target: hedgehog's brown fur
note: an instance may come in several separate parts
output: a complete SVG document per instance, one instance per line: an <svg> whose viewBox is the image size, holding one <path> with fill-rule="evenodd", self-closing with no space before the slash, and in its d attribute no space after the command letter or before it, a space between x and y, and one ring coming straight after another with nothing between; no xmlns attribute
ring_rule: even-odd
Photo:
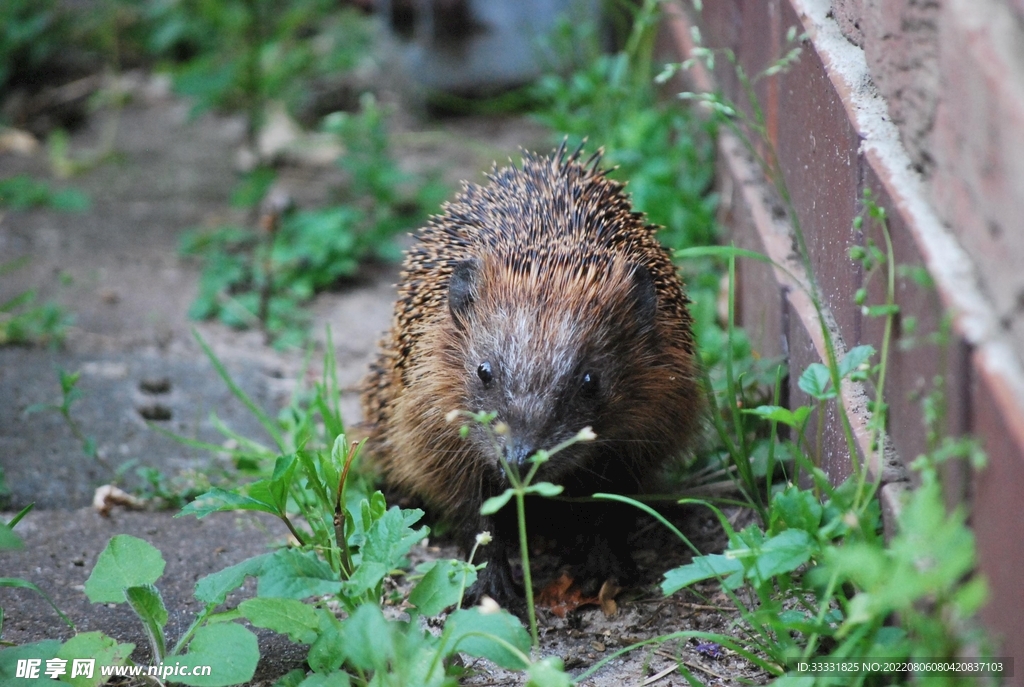
<svg viewBox="0 0 1024 687"><path fill-rule="evenodd" d="M405 258L392 327L363 386L363 406L369 428L369 451L392 486L420 497L451 521L467 547L479 529L498 528L478 590L509 602L511 584L505 553L515 534L499 521L480 520L480 503L508 486L488 434L476 427L465 440L459 436L460 423L445 420L450 410L494 410L511 429L501 448L512 463L537 449L549 448L590 424L599 437L593 444L577 444L545 465L538 478L559 482L572 494L612 491L631 494L666 460L686 449L698 433L704 409L687 301L673 264L640 213L633 213L622 186L597 169L598 155L584 162L562 147L549 157L525 156L522 169L512 166L490 173L488 186L469 185L429 223ZM629 567L629 561L595 564L601 573L620 572ZM495 370L488 385L478 368L485 362ZM591 555L603 556L609 547L591 545ZM579 380L589 375L585 394Z"/></svg>

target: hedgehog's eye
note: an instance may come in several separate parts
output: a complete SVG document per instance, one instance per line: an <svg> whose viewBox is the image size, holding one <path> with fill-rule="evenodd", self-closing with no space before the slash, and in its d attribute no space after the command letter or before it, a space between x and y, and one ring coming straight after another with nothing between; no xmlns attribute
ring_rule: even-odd
<svg viewBox="0 0 1024 687"><path fill-rule="evenodd" d="M485 386L489 386L493 379L492 368L490 362L484 361L478 366L477 371L478 376Z"/></svg>
<svg viewBox="0 0 1024 687"><path fill-rule="evenodd" d="M583 396L589 398L596 396L599 390L599 382L598 375L593 372L586 372L581 379L580 391Z"/></svg>

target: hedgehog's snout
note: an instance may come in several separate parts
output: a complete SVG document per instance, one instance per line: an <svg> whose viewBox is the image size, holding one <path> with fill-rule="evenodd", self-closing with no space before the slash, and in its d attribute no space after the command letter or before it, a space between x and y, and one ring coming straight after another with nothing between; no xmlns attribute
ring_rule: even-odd
<svg viewBox="0 0 1024 687"><path fill-rule="evenodd" d="M518 470L520 474L525 474L529 458L537 452L537 449L532 442L519 438L514 437L505 443L502 449L503 456L508 464Z"/></svg>

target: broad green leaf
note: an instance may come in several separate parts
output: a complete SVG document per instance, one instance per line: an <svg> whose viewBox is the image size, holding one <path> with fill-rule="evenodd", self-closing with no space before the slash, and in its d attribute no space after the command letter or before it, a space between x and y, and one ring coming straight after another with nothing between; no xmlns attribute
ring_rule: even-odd
<svg viewBox="0 0 1024 687"><path fill-rule="evenodd" d="M154 655L160 660L165 654L165 639L163 628L167 624L168 614L159 591L154 585L141 585L127 588L124 592L125 598L142 622L145 631Z"/></svg>
<svg viewBox="0 0 1024 687"><path fill-rule="evenodd" d="M339 669L345 661L346 657L344 642L345 636L342 627L329 627L321 632L310 648L306 659L309 665L316 673L329 674Z"/></svg>
<svg viewBox="0 0 1024 687"><path fill-rule="evenodd" d="M376 589L377 585L381 582L391 569L383 563L370 560L363 560L357 567L353 575L343 583L344 594L349 597L357 599Z"/></svg>
<svg viewBox="0 0 1024 687"><path fill-rule="evenodd" d="M299 687L347 687L351 684L348 674L343 671L337 671L327 674L314 673L301 682Z"/></svg>
<svg viewBox="0 0 1024 687"><path fill-rule="evenodd" d="M92 572L85 584L85 593L92 603L121 603L125 601L125 590L131 587L153 584L159 579L165 569L165 562L159 550L144 540L124 534L113 537L99 556Z"/></svg>
<svg viewBox="0 0 1024 687"><path fill-rule="evenodd" d="M228 594L243 584L247 576L259 577L266 562L273 557L273 553L266 553L246 560L200 579L196 584L194 594L197 599L205 603L219 604L224 602Z"/></svg>
<svg viewBox="0 0 1024 687"><path fill-rule="evenodd" d="M373 523L367 532L365 541L360 550L363 565L371 562L380 564L386 568L386 572L398 567L411 547L428 535L428 528L424 527L414 530L410 527L422 518L423 511L417 509L403 510L395 506L387 511Z"/></svg>
<svg viewBox="0 0 1024 687"><path fill-rule="evenodd" d="M475 567L463 561L449 559L437 562L424 576L410 593L409 602L418 609L420 613L426 616L433 616L439 614L446 608L459 602L464 591L476 581L477 575Z"/></svg>
<svg viewBox="0 0 1024 687"><path fill-rule="evenodd" d="M6 524L0 523L0 550L10 550L23 548L23 543L19 537Z"/></svg>
<svg viewBox="0 0 1024 687"><path fill-rule="evenodd" d="M668 596L683 588L700 581L712 578L732 576L738 573L742 574L744 567L742 561L719 554L712 554L695 558L691 563L668 571L664 575L664 579L661 585L664 595Z"/></svg>
<svg viewBox="0 0 1024 687"><path fill-rule="evenodd" d="M190 673L198 666L210 666L210 675L182 675L180 669L169 676L169 682L177 682L198 687L223 687L247 682L253 677L259 659L258 638L250 631L235 622L201 626L190 641L187 654L167 658L162 664L169 667L187 667Z"/></svg>
<svg viewBox="0 0 1024 687"><path fill-rule="evenodd" d="M395 654L394 642L391 630L380 609L376 604L363 604L343 623L341 635L343 649L350 664L354 667L364 670L373 670L385 667Z"/></svg>
<svg viewBox="0 0 1024 687"><path fill-rule="evenodd" d="M302 552L294 549L283 549L274 553L264 564L258 579L258 595L262 597L277 597L297 599L303 599L308 597L338 593L343 585L328 564L319 559L315 554Z"/></svg>
<svg viewBox="0 0 1024 687"><path fill-rule="evenodd" d="M0 650L0 685L7 687L39 687L49 681L44 675L47 660L55 657L61 648L61 642L57 640L43 640L38 642L12 647ZM18 660L35 659L40 660L39 676L35 678L22 678L16 677Z"/></svg>
<svg viewBox="0 0 1024 687"><path fill-rule="evenodd" d="M564 489L564 487L560 485L556 485L549 482L537 482L539 483L532 484L526 489L526 493L535 493L545 497L553 497L559 495Z"/></svg>
<svg viewBox="0 0 1024 687"><path fill-rule="evenodd" d="M869 345L863 345L852 348L848 351L839 365L839 373L841 378L845 378L864 364L874 355L875 349Z"/></svg>
<svg viewBox="0 0 1024 687"><path fill-rule="evenodd" d="M785 573L791 572L808 561L814 550L814 542L810 534L804 530L788 529L781 533L768 539L760 548L754 564L753 578L756 585L767 581L772 577Z"/></svg>
<svg viewBox="0 0 1024 687"><path fill-rule="evenodd" d="M812 397L819 400L825 400L836 397L836 393L834 389L830 388L830 373L827 367L820 363L811 363L800 377L798 383L799 388Z"/></svg>
<svg viewBox="0 0 1024 687"><path fill-rule="evenodd" d="M255 626L270 629L278 633L287 635L291 641L301 644L312 644L317 638L319 630L319 620L315 611L312 607L297 600L288 598L265 598L261 597L243 601L238 607L241 613Z"/></svg>
<svg viewBox="0 0 1024 687"><path fill-rule="evenodd" d="M198 518L202 518L212 513L221 511L248 510L270 513L276 515L281 515L281 511L270 501L262 500L217 487L215 487L185 506L175 517L180 517L186 515L194 515ZM257 493L262 491L261 487L256 486ZM248 486L251 490L254 485Z"/></svg>
<svg viewBox="0 0 1024 687"><path fill-rule="evenodd" d="M558 656L548 656L533 664L527 670L528 680L525 687L570 687L573 683L571 676L564 672L564 664Z"/></svg>
<svg viewBox="0 0 1024 687"><path fill-rule="evenodd" d="M115 640L98 631L77 634L67 641L56 654L57 657L68 661L66 674L60 677L61 681L77 687L95 687L104 683L110 678L101 674L98 666L109 665L125 665L136 645L130 643L120 644ZM90 658L95 660L92 678L81 675L72 676L74 669L74 659Z"/></svg>
<svg viewBox="0 0 1024 687"><path fill-rule="evenodd" d="M811 411L810 406L800 406L792 411L784 407L771 405L765 405L750 409L743 409L743 413L759 416L768 421L780 422L788 426L793 427L798 429L802 428Z"/></svg>
<svg viewBox="0 0 1024 687"><path fill-rule="evenodd" d="M802 530L813 533L817 532L824 510L823 506L812 491L802 489L792 484L784 491L776 494L772 501L771 518L771 533L778 533L787 528Z"/></svg>
<svg viewBox="0 0 1024 687"><path fill-rule="evenodd" d="M486 499L481 506L480 511L482 515L491 515L502 509L509 501L513 495L512 489L506 489L502 494Z"/></svg>
<svg viewBox="0 0 1024 687"><path fill-rule="evenodd" d="M290 671L276 680L272 687L298 687L306 678L306 670L296 668Z"/></svg>
<svg viewBox="0 0 1024 687"><path fill-rule="evenodd" d="M518 619L503 610L495 612L484 612L479 608L459 609L448 617L445 627L445 632L448 636L447 649L452 652L456 651L480 658L485 658L504 668L512 670L522 670L528 667L531 642L529 635Z"/></svg>
<svg viewBox="0 0 1024 687"><path fill-rule="evenodd" d="M288 491L293 470L287 473L284 479L279 480L275 478L259 480L248 485L246 489L246 496L255 501L272 505L277 515L286 513Z"/></svg>

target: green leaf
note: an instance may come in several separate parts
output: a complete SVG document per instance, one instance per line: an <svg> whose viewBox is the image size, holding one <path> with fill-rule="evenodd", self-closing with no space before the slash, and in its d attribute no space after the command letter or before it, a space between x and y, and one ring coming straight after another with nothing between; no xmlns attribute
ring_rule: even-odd
<svg viewBox="0 0 1024 687"><path fill-rule="evenodd" d="M535 493L545 497L553 497L558 495L564 490L563 486L554 484L549 482L537 482L526 488L525 493Z"/></svg>
<svg viewBox="0 0 1024 687"><path fill-rule="evenodd" d="M121 603L125 601L125 590L131 587L153 584L159 579L165 569L165 562L159 550L143 540L129 535L114 536L99 556L92 572L85 584L85 593L92 603Z"/></svg>
<svg viewBox="0 0 1024 687"><path fill-rule="evenodd" d="M764 405L751 409L743 409L743 413L754 415L758 416L768 421L780 422L791 427L797 428L801 428L809 415L811 410L809 406L800 406L796 410L792 411L784 407L772 405Z"/></svg>
<svg viewBox="0 0 1024 687"><path fill-rule="evenodd" d="M231 193L230 204L236 208L249 208L254 207L260 203L275 180L278 173L273 169L263 166L258 166L250 172L242 176Z"/></svg>
<svg viewBox="0 0 1024 687"><path fill-rule="evenodd" d="M19 578L0 578L0 587L9 587L30 589L41 595L50 605L70 629L75 630L73 622L58 608L52 598L36 585L30 581Z"/></svg>
<svg viewBox="0 0 1024 687"><path fill-rule="evenodd" d="M195 515L198 519L215 512L241 510L249 510L269 513L278 516L282 514L280 509L270 502L226 490L219 487L215 487L185 506L175 517L180 517L186 515ZM249 485L251 490L253 485Z"/></svg>
<svg viewBox="0 0 1024 687"><path fill-rule="evenodd" d="M785 491L777 493L772 501L771 516L771 532L776 533L788 528L802 530L812 533L816 533L820 525L824 509L821 503L812 491L802 489L792 484Z"/></svg>
<svg viewBox="0 0 1024 687"><path fill-rule="evenodd" d="M8 648L0 650L0 685L7 687L37 687L46 683L40 680L46 680L44 673L47 660L55 657L61 647L61 642L57 640L43 640L36 642ZM41 661L38 678L16 678L18 661L26 659L37 659Z"/></svg>
<svg viewBox="0 0 1024 687"><path fill-rule="evenodd" d="M389 572L390 568L382 563L370 560L362 560L359 564L350 578L343 583L343 595L356 600L376 590L377 586Z"/></svg>
<svg viewBox="0 0 1024 687"><path fill-rule="evenodd" d="M349 687L350 681L348 674L343 671L337 671L326 674L314 673L301 682L299 687Z"/></svg>
<svg viewBox="0 0 1024 687"><path fill-rule="evenodd" d="M683 588L700 581L712 578L732 576L738 573L742 574L744 567L742 561L734 558L719 554L712 554L694 558L691 563L668 571L664 574L664 579L661 586L664 595L668 596Z"/></svg>
<svg viewBox="0 0 1024 687"><path fill-rule="evenodd" d="M505 490L502 494L486 499L479 510L482 515L492 515L502 509L509 501L513 495L513 490L510 488Z"/></svg>
<svg viewBox="0 0 1024 687"><path fill-rule="evenodd" d="M870 306L865 309L865 314L870 317L882 317L899 314L899 305L891 304L887 304Z"/></svg>
<svg viewBox="0 0 1024 687"><path fill-rule="evenodd" d="M798 384L799 388L812 397L818 400L827 400L835 397L836 393L834 389L829 388L831 379L829 370L826 366L820 363L812 363L799 378Z"/></svg>
<svg viewBox="0 0 1024 687"><path fill-rule="evenodd" d="M449 638L447 649L452 652L458 651L473 656L487 659L504 668L512 670L523 670L529 666L530 636L517 618L506 611L484 612L479 608L459 609L448 617L445 627L445 633Z"/></svg>
<svg viewBox="0 0 1024 687"><path fill-rule="evenodd" d="M306 670L295 668L279 678L273 683L273 687L299 687L299 685L303 683L306 678Z"/></svg>
<svg viewBox="0 0 1024 687"><path fill-rule="evenodd" d="M528 680L525 687L570 687L573 683L572 678L564 672L564 664L558 656L548 656L530 665L527 671Z"/></svg>
<svg viewBox="0 0 1024 687"><path fill-rule="evenodd" d="M863 345L852 348L848 351L839 365L839 373L841 378L845 378L864 364L875 354L875 349L869 345Z"/></svg>
<svg viewBox="0 0 1024 687"><path fill-rule="evenodd" d="M750 576L756 584L768 581L771 577L785 573L791 572L808 561L814 549L813 542L810 534L804 530L788 529L764 542L759 551L754 564L753 572Z"/></svg>
<svg viewBox="0 0 1024 687"><path fill-rule="evenodd" d="M726 259L733 257L743 257L771 264L776 264L766 255L745 249L738 248L730 246L695 246L674 251L674 257L677 259L688 259L710 257L716 257Z"/></svg>
<svg viewBox="0 0 1024 687"><path fill-rule="evenodd" d="M283 549L274 553L264 564L258 579L258 595L262 597L277 597L299 599L328 594L336 594L341 590L342 584L330 566L321 560L313 552L303 552L293 549Z"/></svg>
<svg viewBox="0 0 1024 687"><path fill-rule="evenodd" d="M0 523L0 550L11 550L23 548L23 543L19 537L13 533L12 529L3 523Z"/></svg>
<svg viewBox="0 0 1024 687"><path fill-rule="evenodd" d="M346 659L344 632L342 628L338 627L330 627L322 631L310 648L306 659L309 665L316 673L329 674L339 669Z"/></svg>
<svg viewBox="0 0 1024 687"><path fill-rule="evenodd" d="M53 208L65 212L76 212L85 211L89 209L91 205L89 196L77 189L69 188L55 192L51 197L50 201Z"/></svg>
<svg viewBox="0 0 1024 687"><path fill-rule="evenodd" d="M6 525L8 528L13 529L34 507L34 502L21 509Z"/></svg>
<svg viewBox="0 0 1024 687"><path fill-rule="evenodd" d="M218 374L229 388L233 395L247 407L273 439L282 453L286 450L283 438L277 426L267 415L235 382L227 370L197 330L193 329L193 334Z"/></svg>
<svg viewBox="0 0 1024 687"><path fill-rule="evenodd" d="M270 629L278 633L287 635L291 641L301 644L313 644L318 637L320 626L316 611L310 606L291 598L261 598L245 600L238 607L241 613L255 626Z"/></svg>
<svg viewBox="0 0 1024 687"><path fill-rule="evenodd" d="M167 624L168 614L158 589L152 585L142 585L128 588L124 591L124 595L129 604L141 620L155 657L160 660L165 656L165 639L163 628Z"/></svg>
<svg viewBox="0 0 1024 687"><path fill-rule="evenodd" d="M196 584L194 594L197 599L205 603L219 604L224 602L228 594L242 585L247 576L259 577L268 560L275 554L267 553L246 560L200 579Z"/></svg>
<svg viewBox="0 0 1024 687"><path fill-rule="evenodd" d="M341 646L336 649L345 651L347 660L353 667L363 670L373 670L386 666L395 653L394 642L391 630L380 609L376 604L363 604L344 621L341 634Z"/></svg>
<svg viewBox="0 0 1024 687"><path fill-rule="evenodd" d="M366 533L366 538L360 550L363 566L367 563L380 563L388 571L399 567L408 551L418 542L428 535L429 529L425 527L414 530L410 527L422 518L423 511L416 509L400 509L395 505L374 522Z"/></svg>
<svg viewBox="0 0 1024 687"><path fill-rule="evenodd" d="M61 681L77 687L95 687L104 683L110 678L103 675L99 669L94 667L92 679L82 675L71 677L74 668L73 660L87 658L95 659L95 666L125 666L136 646L131 643L120 644L115 640L98 631L77 634L66 642L55 656L68 661L66 674L60 677Z"/></svg>
<svg viewBox="0 0 1024 687"><path fill-rule="evenodd" d="M259 659L258 638L250 631L234 622L200 626L188 646L188 652L183 655L170 657L163 662L164 666L174 667L179 666L188 668L190 673L198 666L208 666L212 668L209 675L183 675L179 672L170 674L171 681L199 687L223 687L247 682L253 677Z"/></svg>
<svg viewBox="0 0 1024 687"><path fill-rule="evenodd" d="M476 581L477 573L474 566L463 561L450 559L437 562L423 577L409 595L409 602L418 609L420 613L426 616L439 615L444 609L457 603L461 600L463 592Z"/></svg>

